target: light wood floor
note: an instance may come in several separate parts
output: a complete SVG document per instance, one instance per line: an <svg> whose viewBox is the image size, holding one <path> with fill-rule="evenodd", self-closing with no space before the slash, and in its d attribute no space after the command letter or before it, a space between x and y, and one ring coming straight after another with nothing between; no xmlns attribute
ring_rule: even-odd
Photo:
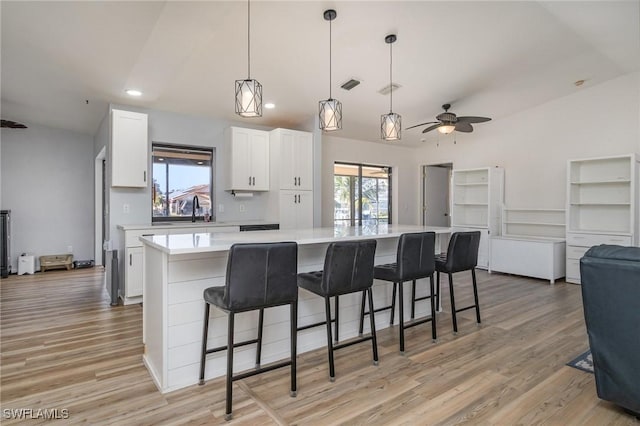
<svg viewBox="0 0 640 426"><path fill-rule="evenodd" d="M372 366L370 346L367 342L336 352L337 382L329 382L325 349L298 356L298 398L288 396L288 369L282 369L240 381L234 385L234 424L460 424L496 424L619 425L640 423L616 407L597 398L593 375L565 366L567 362L588 348L579 287L561 282L552 287L544 281L478 271L479 290L483 319L482 327L476 326L473 310L460 314L458 336L452 334L449 314L439 314L439 342L431 343L429 323L408 330L405 356L398 354L396 327L379 332L380 365ZM14 276L0 280L1 304L1 408L67 409L70 417L63 423L116 424L224 424L224 387L223 378L162 396L156 389L141 360L141 309L140 305L111 307L102 286L103 271L97 268L73 271L50 271L32 276ZM472 300L467 274L456 274L456 293L460 307ZM443 302L445 311L450 307L446 295ZM11 424L15 420L2 419L3 424Z"/></svg>

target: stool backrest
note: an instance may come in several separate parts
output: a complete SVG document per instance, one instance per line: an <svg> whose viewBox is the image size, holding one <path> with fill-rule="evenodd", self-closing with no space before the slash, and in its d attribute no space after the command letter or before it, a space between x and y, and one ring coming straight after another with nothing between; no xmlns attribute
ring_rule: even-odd
<svg viewBox="0 0 640 426"><path fill-rule="evenodd" d="M407 233L400 236L398 244L397 259L397 266L399 275L402 280L410 280L428 277L434 273L435 269L435 232L423 232L421 233Z"/></svg>
<svg viewBox="0 0 640 426"><path fill-rule="evenodd" d="M373 283L374 262L377 240L360 240L358 241L336 242L329 244L326 253L321 287L323 292L330 296L350 293L364 290L370 288Z"/></svg>
<svg viewBox="0 0 640 426"><path fill-rule="evenodd" d="M481 233L478 231L471 231L469 232L457 232L452 234L449 244L447 252L446 269L452 273L462 271L474 269L477 264L478 252Z"/></svg>
<svg viewBox="0 0 640 426"><path fill-rule="evenodd" d="M297 279L297 242L279 242L277 243L263 243L235 244L230 248L227 265L226 284L224 298L228 307L234 310L253 309L261 307L275 306L296 301L298 296Z"/></svg>

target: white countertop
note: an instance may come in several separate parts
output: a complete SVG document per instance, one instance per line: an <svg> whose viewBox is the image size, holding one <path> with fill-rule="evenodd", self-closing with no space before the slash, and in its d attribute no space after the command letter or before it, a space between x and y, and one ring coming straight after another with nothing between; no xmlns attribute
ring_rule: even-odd
<svg viewBox="0 0 640 426"><path fill-rule="evenodd" d="M260 225L272 224L275 222L270 222L259 220L235 221L228 221L206 222L201 220L194 222L187 221L165 222L156 222L156 224L131 224L117 225L117 228L124 231L133 230L148 230L188 228L195 228L229 226Z"/></svg>
<svg viewBox="0 0 640 426"><path fill-rule="evenodd" d="M397 237L404 233L432 231L438 234L450 233L452 228L442 227L429 227L410 225L378 225L377 226L317 228L221 233L191 233L168 235L157 235L140 237L141 241L147 246L154 248L171 255L179 254L226 251L235 243L257 243L287 241L294 241L301 245L325 243L336 241L344 241L371 238L388 238Z"/></svg>

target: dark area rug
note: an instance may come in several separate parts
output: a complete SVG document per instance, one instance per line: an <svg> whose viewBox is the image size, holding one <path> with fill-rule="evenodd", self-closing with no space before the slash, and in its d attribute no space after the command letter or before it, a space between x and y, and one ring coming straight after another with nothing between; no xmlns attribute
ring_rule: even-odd
<svg viewBox="0 0 640 426"><path fill-rule="evenodd" d="M592 373L594 372L593 361L592 355L590 349L583 353L565 365L587 372Z"/></svg>

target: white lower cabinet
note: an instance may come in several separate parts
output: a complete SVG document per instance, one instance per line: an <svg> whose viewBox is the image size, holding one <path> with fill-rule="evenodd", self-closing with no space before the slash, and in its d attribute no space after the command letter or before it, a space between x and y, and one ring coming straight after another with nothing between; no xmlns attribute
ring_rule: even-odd
<svg viewBox="0 0 640 426"><path fill-rule="evenodd" d="M602 244L628 246L632 245L632 239L631 235L615 235L599 234L577 233L567 233L567 237L566 242L567 246L566 251L566 281L572 283L581 284L580 271L580 260L584 255L588 249L594 246Z"/></svg>
<svg viewBox="0 0 640 426"><path fill-rule="evenodd" d="M491 238L491 270L501 272L549 280L552 285L557 279L565 276L565 240L558 238L534 238L501 236Z"/></svg>
<svg viewBox="0 0 640 426"><path fill-rule="evenodd" d="M142 296L143 282L143 278L142 274L143 270L143 251L142 247L126 248L125 265L125 270L124 297L127 298Z"/></svg>
<svg viewBox="0 0 640 426"><path fill-rule="evenodd" d="M313 228L313 191L280 190L279 193L280 229Z"/></svg>

